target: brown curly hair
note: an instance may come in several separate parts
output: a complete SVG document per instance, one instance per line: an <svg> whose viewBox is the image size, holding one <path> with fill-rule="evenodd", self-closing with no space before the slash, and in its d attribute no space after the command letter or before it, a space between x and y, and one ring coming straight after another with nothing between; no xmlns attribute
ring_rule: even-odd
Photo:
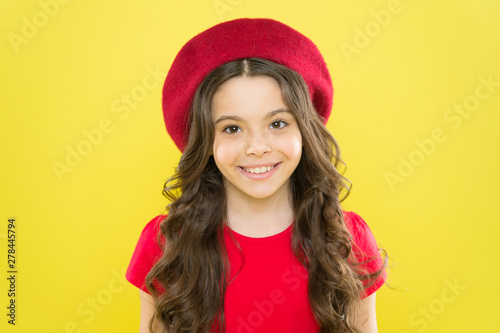
<svg viewBox="0 0 500 333"><path fill-rule="evenodd" d="M343 212L340 204L349 194L353 184L338 171L339 166L346 167L340 156L339 146L316 112L309 96L307 85L299 73L267 59L248 58L233 61L220 66L207 75L198 88L192 102L189 122L191 127L187 145L173 176L165 182L162 194L171 201L167 208L169 214L161 224L158 242L162 236L167 240L162 256L146 277L146 286L156 301L156 319L163 323L168 332L209 332L214 329L224 333L224 296L228 283L229 265L224 243L223 230L226 213L226 199L222 176L211 155L214 136L214 126L211 116L211 101L218 87L231 78L241 76L266 76L274 78L280 85L284 102L296 119L302 136L303 148L301 159L290 180L294 214L292 246L295 255L308 271L308 296L314 316L321 328L320 332L360 332L354 325L357 306L363 294L363 278L373 282L385 270L387 259L378 271L371 275L360 271L354 257L350 234L345 226ZM152 333L153 317L149 326Z"/></svg>

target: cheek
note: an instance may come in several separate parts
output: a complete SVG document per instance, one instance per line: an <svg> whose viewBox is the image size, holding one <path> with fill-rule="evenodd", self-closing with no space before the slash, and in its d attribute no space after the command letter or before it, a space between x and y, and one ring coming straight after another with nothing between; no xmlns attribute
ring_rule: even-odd
<svg viewBox="0 0 500 333"><path fill-rule="evenodd" d="M233 144L227 140L221 140L215 137L213 148L214 159L219 169L223 168L227 166L227 164L232 163L237 155L237 148L235 144Z"/></svg>
<svg viewBox="0 0 500 333"><path fill-rule="evenodd" d="M287 155L289 159L300 159L302 152L302 142L301 135L297 133L298 134L289 135L278 138L276 142L282 147L282 151Z"/></svg>

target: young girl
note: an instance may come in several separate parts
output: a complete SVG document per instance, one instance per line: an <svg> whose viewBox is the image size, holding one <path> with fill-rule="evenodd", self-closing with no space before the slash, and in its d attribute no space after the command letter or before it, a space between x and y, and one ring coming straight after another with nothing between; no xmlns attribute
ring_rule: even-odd
<svg viewBox="0 0 500 333"><path fill-rule="evenodd" d="M350 192L350 182L336 170L342 164L337 143L325 127L331 110L333 91L330 75L323 58L313 42L290 27L271 19L237 19L219 24L195 36L180 50L169 71L163 89L163 112L168 132L183 154L173 177L165 183L163 193L170 201L167 214L155 217L144 227L125 277L141 291L141 332L227 332L231 333L272 332L377 332L375 309L375 292L386 280L386 262L381 257L375 240L365 221L355 213L342 210L340 203Z"/></svg>

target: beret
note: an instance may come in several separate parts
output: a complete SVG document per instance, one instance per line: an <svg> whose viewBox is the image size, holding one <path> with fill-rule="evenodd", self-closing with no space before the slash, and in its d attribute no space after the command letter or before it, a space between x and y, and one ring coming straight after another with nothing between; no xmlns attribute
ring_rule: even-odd
<svg viewBox="0 0 500 333"><path fill-rule="evenodd" d="M299 73L308 85L310 97L316 110L326 125L331 111L333 92L333 87L331 78L325 62L316 45L308 38L292 28L276 20L267 18L240 18L217 24L193 37L181 49L176 56L167 74L162 91L162 105L164 119L167 131L179 149L183 152L189 136L189 114L192 100L199 85L208 74L217 67L234 60L253 57L266 59L285 66Z"/></svg>

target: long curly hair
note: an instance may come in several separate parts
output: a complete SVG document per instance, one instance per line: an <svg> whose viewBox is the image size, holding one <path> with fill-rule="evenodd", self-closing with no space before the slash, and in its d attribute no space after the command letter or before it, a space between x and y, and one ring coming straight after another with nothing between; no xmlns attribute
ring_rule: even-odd
<svg viewBox="0 0 500 333"><path fill-rule="evenodd" d="M382 274L386 264L373 275L359 270L360 265L356 262L350 235L346 227L340 204L349 194L353 184L337 170L341 165L345 168L337 142L323 124L310 99L307 85L299 73L267 59L248 58L233 61L220 66L207 75L197 89L191 106L189 136L187 145L173 176L165 182L162 194L171 202L167 205L168 215L161 223L158 244L164 238L163 254L146 277L146 286L156 301L156 312L149 324L151 333L154 318L164 324L168 332L224 332L225 324L223 307L225 294L229 281L229 263L224 244L223 230L226 213L226 199L222 176L211 154L214 137L214 126L211 116L211 101L218 87L231 78L241 76L266 76L274 78L279 84L285 104L296 119L303 139L303 150L300 162L290 178L290 184L294 214L294 226L292 234L292 248L295 255L308 271L308 295L312 310L322 332L360 332L355 326L356 310L363 293L363 279L372 281Z"/></svg>

